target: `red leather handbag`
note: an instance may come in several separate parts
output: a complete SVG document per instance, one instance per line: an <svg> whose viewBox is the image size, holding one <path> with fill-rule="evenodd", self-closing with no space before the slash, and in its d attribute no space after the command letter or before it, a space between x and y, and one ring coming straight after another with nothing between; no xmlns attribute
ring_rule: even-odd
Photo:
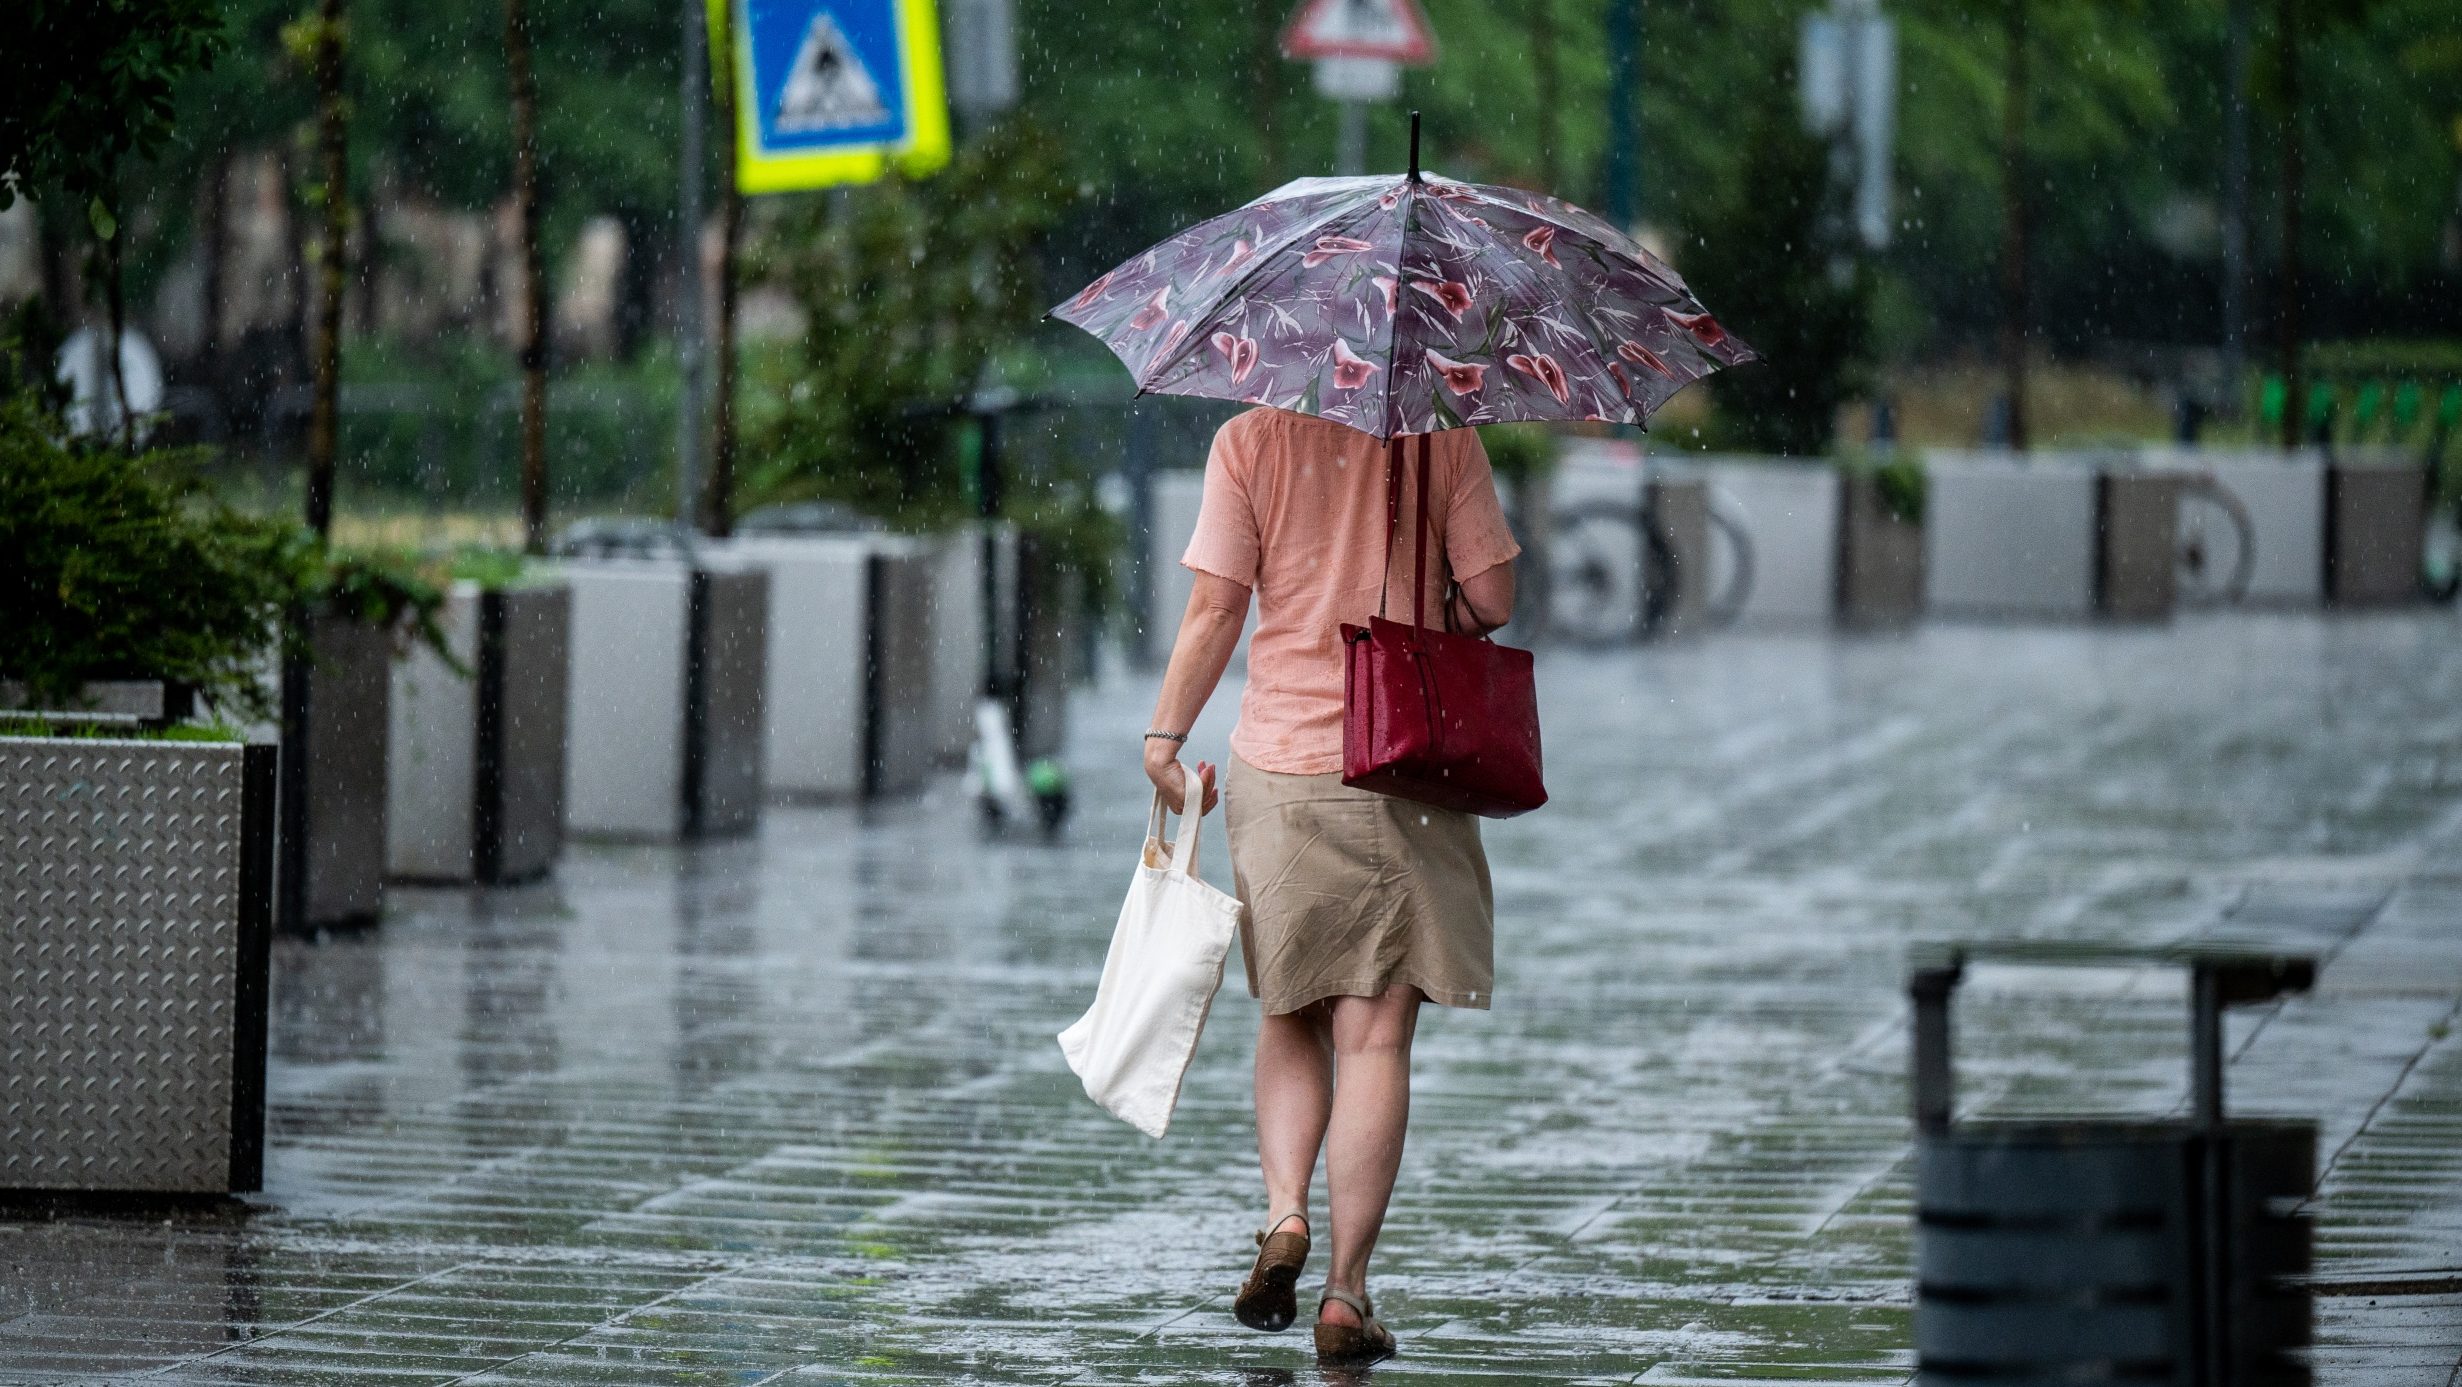
<svg viewBox="0 0 2462 1387"><path fill-rule="evenodd" d="M1407 626L1383 617L1385 602L1365 627L1344 623L1340 628L1345 650L1344 784L1491 818L1513 817L1546 803L1531 652L1428 626L1424 619L1426 562L1432 534L1428 511L1430 448L1428 435L1419 435L1412 621ZM1399 526L1403 474L1403 438L1389 439L1387 569Z"/></svg>

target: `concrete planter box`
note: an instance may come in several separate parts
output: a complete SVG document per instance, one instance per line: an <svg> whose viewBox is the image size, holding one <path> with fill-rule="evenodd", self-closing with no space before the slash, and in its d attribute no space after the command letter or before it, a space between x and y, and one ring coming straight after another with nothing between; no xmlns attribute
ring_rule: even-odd
<svg viewBox="0 0 2462 1387"><path fill-rule="evenodd" d="M1897 628L1913 624L1922 614L1926 585L1924 525L1901 517L1886 505L1877 482L1869 476L1843 475L1839 477L1838 503L1837 566L1834 595L1836 617L1842 625L1859 629Z"/></svg>
<svg viewBox="0 0 2462 1387"><path fill-rule="evenodd" d="M2326 471L2324 580L2327 600L2338 606L2384 606L2417 600L2421 593L2421 566L2425 540L2425 479L2421 468L2406 462L2338 460Z"/></svg>
<svg viewBox="0 0 2462 1387"><path fill-rule="evenodd" d="M2210 478L2242 503L2250 523L2249 583L2242 600L2252 605L2307 606L2324 598L2326 469L2322 455L2311 449L2288 455L2280 452L2172 448L2149 450L2143 460L2152 467ZM2229 525L2213 526L2214 516L2189 517L2189 508L2208 505L2184 489L2182 496L2183 523L2193 523L2213 532L2203 536L2215 547L2238 542ZM2217 551L2212 558L2218 568L2226 568L2239 556Z"/></svg>
<svg viewBox="0 0 2462 1387"><path fill-rule="evenodd" d="M2110 471L2099 477L2097 540L2097 609L2105 616L2133 620L2168 619L2174 607L2181 480L2177 475L2154 471Z"/></svg>
<svg viewBox="0 0 2462 1387"><path fill-rule="evenodd" d="M1709 484L1698 477L1655 476L1644 487L1644 510L1669 544L1674 597L1658 635L1675 637L1705 630L1709 599L1719 576L1713 569Z"/></svg>
<svg viewBox="0 0 2462 1387"><path fill-rule="evenodd" d="M662 841L745 833L757 823L763 791L763 711L769 602L769 574L716 560L598 559L568 561L564 571L571 590L571 655L567 702L568 758L565 800L565 828L576 835Z"/></svg>
<svg viewBox="0 0 2462 1387"><path fill-rule="evenodd" d="M935 577L942 556L926 541L881 534L820 537L757 537L738 540L728 552L769 572L772 607L766 654L764 780L770 793L802 798L872 797L920 790L940 754L933 689Z"/></svg>
<svg viewBox="0 0 2462 1387"><path fill-rule="evenodd" d="M551 872L562 848L571 591L559 581L492 590L457 583L439 619L458 660L473 673L466 679L424 646L397 659L392 673L387 870L396 878L495 885L531 880Z"/></svg>
<svg viewBox="0 0 2462 1387"><path fill-rule="evenodd" d="M280 870L286 874L278 896L277 924L287 933L372 925L382 912L388 842L388 752L394 637L390 632L321 613L310 621L310 659L306 682L304 761L284 769L284 791L303 785L305 830L299 842L278 844ZM284 824L299 821L286 813Z"/></svg>
<svg viewBox="0 0 2462 1387"><path fill-rule="evenodd" d="M1930 612L1953 617L2081 619L2093 615L2097 606L2099 485L2098 470L2077 462L2047 458L2029 463L1991 459L1941 459L1937 454L1927 463L1928 485L1925 520L1925 606Z"/></svg>
<svg viewBox="0 0 2462 1387"><path fill-rule="evenodd" d="M983 693L985 652L985 528L969 526L935 537L931 544L931 629L929 741L934 758L943 765L962 765L974 738L975 707Z"/></svg>
<svg viewBox="0 0 2462 1387"><path fill-rule="evenodd" d="M1827 625L1835 608L1841 534L1839 473L1824 463L1713 458L1698 466L1713 491L1712 503L1741 526L1751 549L1750 587L1736 619L1742 624L1773 626ZM1712 580L1724 585L1729 575L1719 571Z"/></svg>
<svg viewBox="0 0 2462 1387"><path fill-rule="evenodd" d="M989 612L993 634L991 652L995 687L1007 701L1019 756L1028 759L1057 756L1065 743L1068 696L1078 661L1077 625L1083 597L1083 575L1063 570L1032 538L1004 525L993 548L993 585Z"/></svg>
<svg viewBox="0 0 2462 1387"><path fill-rule="evenodd" d="M14 903L0 921L0 1193L121 1193L215 1195L261 1188L276 755L271 745L0 737L0 896Z"/></svg>

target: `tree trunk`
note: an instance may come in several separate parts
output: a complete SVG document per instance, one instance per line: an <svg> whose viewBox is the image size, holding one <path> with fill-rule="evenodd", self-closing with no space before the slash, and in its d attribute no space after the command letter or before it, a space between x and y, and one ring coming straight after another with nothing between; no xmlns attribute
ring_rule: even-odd
<svg viewBox="0 0 2462 1387"><path fill-rule="evenodd" d="M702 417L705 332L701 250L706 107L711 78L706 48L707 16L702 0L685 0L681 7L682 36L679 93L681 119L678 200L678 292L677 296L679 391L676 513L678 521L689 529L698 517L701 492L701 467L705 442Z"/></svg>
<svg viewBox="0 0 2462 1387"><path fill-rule="evenodd" d="M2026 145L2028 91L2027 68L2027 0L2004 0L2006 27L2006 85L2003 128L2004 192L2004 242L2002 258L2002 300L2001 350L2003 360L2007 446L2016 452L2027 449L2027 345L2029 306L2028 261L2029 222Z"/></svg>
<svg viewBox="0 0 2462 1387"><path fill-rule="evenodd" d="M202 263L201 315L198 356L203 378L216 389L217 406L223 381L222 336L229 235L229 198L234 155L226 148L215 155L205 177L200 214L199 240Z"/></svg>
<svg viewBox="0 0 2462 1387"><path fill-rule="evenodd" d="M347 248L347 130L343 86L343 46L344 0L321 0L313 63L318 109L318 128L323 226L316 261L313 355L313 391L307 455L306 520L320 538L330 534L338 441L339 359Z"/></svg>
<svg viewBox="0 0 2462 1387"><path fill-rule="evenodd" d="M1554 0L1532 0L1530 12L1530 43L1535 74L1538 135L1537 174L1542 194L1561 197L1558 141L1560 86L1560 69Z"/></svg>
<svg viewBox="0 0 2462 1387"><path fill-rule="evenodd" d="M121 449L125 452L134 452L134 422L128 394L122 352L126 323L124 287L124 227L114 226L112 235L103 242L103 250L108 333L101 345L119 429ZM111 179L112 203L119 203L119 181L115 173ZM115 220L119 212L116 204L112 210Z"/></svg>
<svg viewBox="0 0 2462 1387"><path fill-rule="evenodd" d="M1250 56L1250 80L1257 97L1253 124L1263 172L1258 186L1277 187L1282 180L1282 152L1275 115L1284 72L1280 44L1282 20L1278 11L1269 6L1256 6L1251 13L1255 39Z"/></svg>
<svg viewBox="0 0 2462 1387"><path fill-rule="evenodd" d="M702 505L702 524L707 533L723 539L732 533L735 485L736 435L735 387L736 367L737 258L742 218L742 198L737 176L738 140L733 75L735 62L732 6L721 7L715 70L729 74L729 79L715 84L712 112L720 135L718 165L720 236L712 390L711 463Z"/></svg>
<svg viewBox="0 0 2462 1387"><path fill-rule="evenodd" d="M525 0L505 0L505 23L514 146L514 199L522 284L517 327L522 378L522 408L520 432L520 491L525 552L535 555L546 553L548 490L546 451L546 362L545 293L538 230L536 95Z"/></svg>
<svg viewBox="0 0 2462 1387"><path fill-rule="evenodd" d="M2235 421L2241 417L2248 351L2247 294L2249 279L2249 45L2253 0L2227 0L2227 87L2221 303L2223 319L2224 363L2223 410Z"/></svg>
<svg viewBox="0 0 2462 1387"><path fill-rule="evenodd" d="M2301 255L2304 160L2300 83L2303 38L2298 0L2278 0L2277 13L2280 77L2284 117L2281 157L2281 258L2278 318L2279 366L2284 385L2280 443L2286 451L2299 447L2305 417L2301 343L2302 267Z"/></svg>

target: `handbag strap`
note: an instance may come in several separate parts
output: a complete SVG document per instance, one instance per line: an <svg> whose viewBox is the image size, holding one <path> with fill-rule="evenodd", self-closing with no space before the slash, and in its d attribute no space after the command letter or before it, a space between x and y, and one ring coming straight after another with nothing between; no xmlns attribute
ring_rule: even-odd
<svg viewBox="0 0 2462 1387"><path fill-rule="evenodd" d="M1425 628L1425 581L1427 557L1432 531L1429 503L1431 460L1431 434L1417 434L1418 479L1414 521L1414 573L1412 626ZM1404 436L1396 435L1388 440L1387 500L1388 520L1383 577L1380 583L1379 617L1386 615L1394 546L1397 542L1402 504ZM1444 614L1450 629L1450 606Z"/></svg>
<svg viewBox="0 0 2462 1387"><path fill-rule="evenodd" d="M1171 842L1169 872L1186 877L1195 877L1197 870L1196 859L1202 836L1200 831L1204 800L1202 781L1193 769L1183 765L1184 785L1184 806L1177 832ZM1146 834L1149 839L1161 839L1168 810L1159 787L1152 800Z"/></svg>

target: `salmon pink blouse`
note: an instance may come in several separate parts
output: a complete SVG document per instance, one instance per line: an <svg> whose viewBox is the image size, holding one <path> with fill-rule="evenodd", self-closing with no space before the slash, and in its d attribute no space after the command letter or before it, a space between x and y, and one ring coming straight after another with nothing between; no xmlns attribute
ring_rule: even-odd
<svg viewBox="0 0 2462 1387"><path fill-rule="evenodd" d="M1334 773L1342 769L1343 669L1338 627L1374 616L1383 592L1390 618L1409 620L1418 442L1406 438L1403 521L1392 555L1390 588L1385 588L1387 448L1373 436L1317 417L1262 407L1237 416L1219 429L1207 461L1200 514L1182 565L1251 587L1258 615L1250 646L1246 687L1230 746L1244 761L1263 771L1302 775ZM1426 594L1429 624L1439 625L1444 580L1473 577L1519 554L1496 492L1490 463L1475 431L1455 428L1431 435L1429 509L1435 538Z"/></svg>

